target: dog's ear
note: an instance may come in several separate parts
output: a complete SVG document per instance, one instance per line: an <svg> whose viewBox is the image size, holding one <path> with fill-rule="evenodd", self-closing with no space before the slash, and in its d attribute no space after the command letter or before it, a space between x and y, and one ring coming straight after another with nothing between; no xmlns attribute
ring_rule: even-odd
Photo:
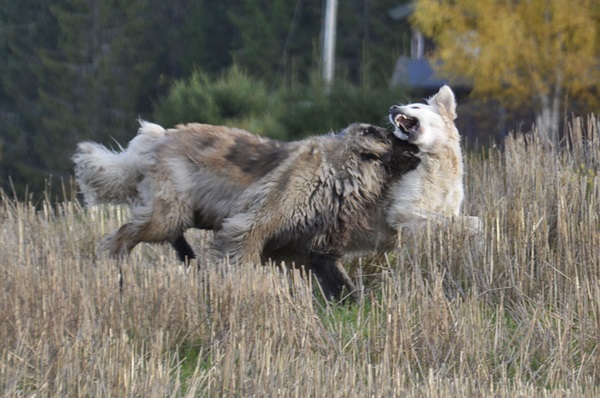
<svg viewBox="0 0 600 398"><path fill-rule="evenodd" d="M454 94L450 87L444 84L437 93L428 100L429 104L436 107L444 109L449 117L453 120L457 118L456 111L456 103Z"/></svg>

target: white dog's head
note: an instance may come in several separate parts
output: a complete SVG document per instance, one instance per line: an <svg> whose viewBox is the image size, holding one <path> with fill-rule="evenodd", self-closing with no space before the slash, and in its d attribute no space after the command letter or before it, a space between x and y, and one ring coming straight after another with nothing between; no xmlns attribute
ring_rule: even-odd
<svg viewBox="0 0 600 398"><path fill-rule="evenodd" d="M389 118L395 129L394 134L399 138L410 142L416 145L423 151L432 151L440 145L445 145L450 141L459 141L459 136L454 123L456 116L456 103L454 94L448 86L444 84L436 94L427 100L427 104L417 103L402 106L394 105L389 109Z"/></svg>

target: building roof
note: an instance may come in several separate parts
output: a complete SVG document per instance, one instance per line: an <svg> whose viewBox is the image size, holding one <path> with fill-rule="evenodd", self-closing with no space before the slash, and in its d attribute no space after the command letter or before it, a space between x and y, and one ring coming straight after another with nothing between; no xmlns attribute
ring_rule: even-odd
<svg viewBox="0 0 600 398"><path fill-rule="evenodd" d="M394 20L403 20L408 18L415 10L415 5L413 1L412 1L405 4L397 6L388 11L388 15Z"/></svg>
<svg viewBox="0 0 600 398"><path fill-rule="evenodd" d="M438 88L447 83L447 81L436 76L430 63L427 59L413 59L406 57L399 57L392 77L391 84L394 85L403 85L412 87L431 88Z"/></svg>

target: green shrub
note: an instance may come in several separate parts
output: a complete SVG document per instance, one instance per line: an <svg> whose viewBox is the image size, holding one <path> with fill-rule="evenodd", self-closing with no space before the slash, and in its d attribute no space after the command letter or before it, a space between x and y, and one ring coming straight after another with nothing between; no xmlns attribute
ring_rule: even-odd
<svg viewBox="0 0 600 398"><path fill-rule="evenodd" d="M384 87L373 88L345 83L334 84L328 92L324 89L322 81L315 80L311 85L293 89L285 89L280 95L278 120L280 124L290 137L302 137L308 135L320 134L330 131L337 131L354 122L361 122L384 126L388 126L387 111L390 105L397 103L401 95L401 90Z"/></svg>
<svg viewBox="0 0 600 398"><path fill-rule="evenodd" d="M268 93L263 82L250 79L242 70L235 66L227 70L218 80L211 80L207 74L198 70L193 73L190 78L176 82L170 90L168 95L156 105L154 116L158 122L166 126L182 123L196 122L212 124L228 124L228 121L236 121L244 125L244 120L249 119L257 112L263 112L267 105Z"/></svg>
<svg viewBox="0 0 600 398"><path fill-rule="evenodd" d="M211 91L218 108L219 114L222 120L237 119L243 119L251 116L255 114L260 114L264 113L268 102L268 92L264 82L249 78L239 67L233 66L211 87Z"/></svg>
<svg viewBox="0 0 600 398"><path fill-rule="evenodd" d="M154 115L157 122L165 126L171 126L178 123L194 122L195 121L209 123L218 123L218 109L210 89L211 84L207 75L200 71L195 71L189 79L177 81L170 90L168 96L164 98L156 105Z"/></svg>
<svg viewBox="0 0 600 398"><path fill-rule="evenodd" d="M198 122L212 124L221 124L246 129L254 133L285 140L297 139L310 135L315 135L339 130L354 122L364 122L383 126L387 125L387 109L400 98L401 90L384 87L373 88L345 83L338 83L326 91L322 79L315 78L307 85L286 86L269 91L264 82L250 78L239 68L234 66L226 71L220 78L211 80L207 74L197 71L188 79L177 82L166 97L157 104L155 114L156 121L168 127L179 123Z"/></svg>

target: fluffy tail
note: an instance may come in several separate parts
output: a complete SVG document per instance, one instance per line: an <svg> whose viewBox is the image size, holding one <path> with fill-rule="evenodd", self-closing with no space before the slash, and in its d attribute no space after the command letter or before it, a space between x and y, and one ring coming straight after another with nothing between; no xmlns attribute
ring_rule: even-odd
<svg viewBox="0 0 600 398"><path fill-rule="evenodd" d="M140 128L137 135L129 144L127 148L117 152L109 149L102 145L92 142L80 142L72 158L75 164L75 176L85 199L86 204L90 205L99 204L121 204L132 203L138 196L137 186L149 166L153 161L151 148L160 139L165 136L166 130L161 126L140 120Z"/></svg>

